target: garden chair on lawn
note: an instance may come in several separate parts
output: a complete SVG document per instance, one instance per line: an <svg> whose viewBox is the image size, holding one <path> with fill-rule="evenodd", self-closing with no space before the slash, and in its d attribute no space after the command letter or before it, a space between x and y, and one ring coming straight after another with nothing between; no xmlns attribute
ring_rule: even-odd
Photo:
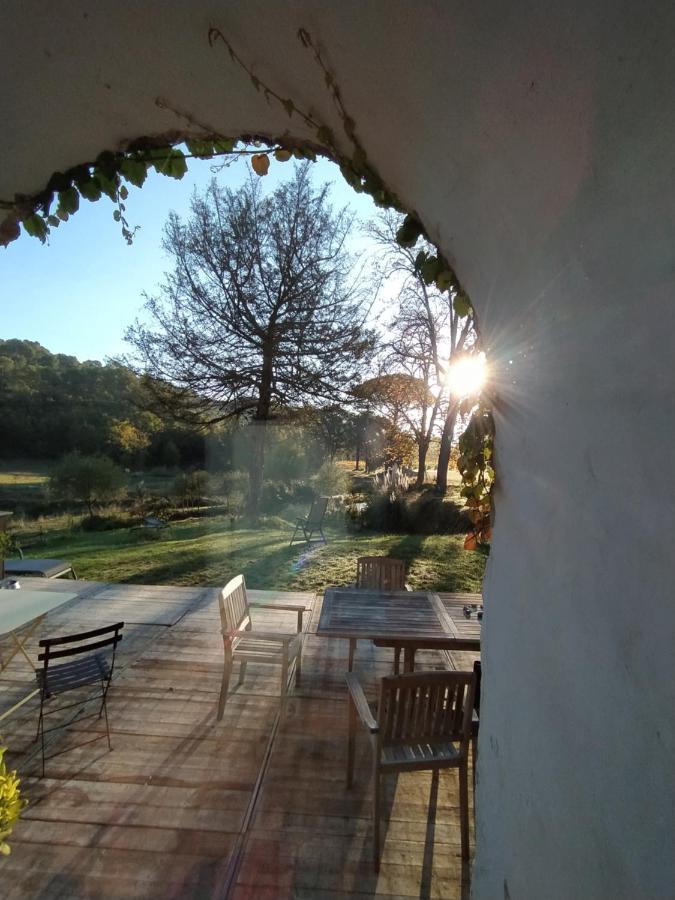
<svg viewBox="0 0 675 900"><path fill-rule="evenodd" d="M239 575L232 579L220 593L219 603L224 652L224 667L218 706L217 720L222 719L226 702L233 662L238 659L240 663L239 674L239 684L243 682L248 662L281 665L281 712L285 711L289 670L295 664L295 686L300 684L303 616L307 608L303 605L276 603L248 603L244 575ZM268 609L293 611L297 613L297 628L295 634L261 631L252 629L250 609L255 607Z"/></svg>
<svg viewBox="0 0 675 900"><path fill-rule="evenodd" d="M352 788L353 778L356 723L358 718L369 733L373 757L373 855L375 870L379 870L380 848L380 777L388 773L431 769L436 779L440 769L457 768L459 776L461 850L463 860L469 859L468 756L474 700L474 673L456 672L415 673L386 677L381 680L377 718L372 713L360 682L354 672L347 675L349 713L347 767L347 788Z"/></svg>
<svg viewBox="0 0 675 900"><path fill-rule="evenodd" d="M41 737L42 755L42 777L45 773L45 735L88 717L105 715L106 733L109 750L111 747L107 708L107 696L114 669L116 648L123 637L121 633L125 623L120 622L113 625L89 631L62 637L42 639L38 645L42 649L37 658L44 664L36 673L40 694L40 709L36 740ZM45 716L78 706L80 710L92 700L101 700L99 711L83 717L78 714L51 728L45 729ZM97 684L101 693L89 695L85 699L57 707L48 706L48 701L59 694ZM107 649L111 655L109 661L101 651ZM67 658L68 662L53 664L55 660L61 660Z"/></svg>
<svg viewBox="0 0 675 900"><path fill-rule="evenodd" d="M356 588L387 591L409 590L405 580L406 574L404 561L395 558L384 556L365 556L357 558ZM395 650L394 669L395 674L399 673L401 647L386 641L374 641L375 646L382 647L389 647L393 646ZM348 670L352 672L357 640L350 638Z"/></svg>
<svg viewBox="0 0 675 900"><path fill-rule="evenodd" d="M321 542L328 543L322 529L323 521L327 507L328 501L328 497L321 497L313 502L308 516L297 518L295 529L289 545L290 547L296 540L296 536L300 529L303 533L303 537L297 539L299 541L303 540L307 543L311 542L312 536L317 531L321 536Z"/></svg>

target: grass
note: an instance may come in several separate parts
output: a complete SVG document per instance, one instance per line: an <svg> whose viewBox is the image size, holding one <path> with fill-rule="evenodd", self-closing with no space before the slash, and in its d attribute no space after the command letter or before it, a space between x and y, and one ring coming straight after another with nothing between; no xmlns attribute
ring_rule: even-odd
<svg viewBox="0 0 675 900"><path fill-rule="evenodd" d="M32 540L29 555L65 559L72 562L80 578L113 582L196 585L220 585L242 571L250 588L319 591L332 584L350 583L354 580L356 557L363 555L390 555L405 559L408 569L408 582L412 588L452 591L480 591L486 558L480 553L463 551L461 535L400 535L363 532L352 534L337 526L327 528L328 545L308 547L303 544L288 545L292 527L231 529L227 517L182 521L158 532L126 529L99 533L90 533L64 528L44 531Z"/></svg>

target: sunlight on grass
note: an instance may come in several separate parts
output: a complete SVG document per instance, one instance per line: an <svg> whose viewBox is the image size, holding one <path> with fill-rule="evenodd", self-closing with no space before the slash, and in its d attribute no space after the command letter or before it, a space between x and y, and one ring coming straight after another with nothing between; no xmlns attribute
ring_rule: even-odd
<svg viewBox="0 0 675 900"><path fill-rule="evenodd" d="M228 520L222 517L176 523L159 533L128 529L99 533L89 533L67 530L45 534L29 555L64 558L72 562L81 578L114 582L197 585L220 585L242 571L250 588L321 591L328 585L353 583L357 557L363 555L389 555L403 558L408 568L408 582L413 589L480 591L485 561L483 554L467 552L462 549L463 535L406 535L361 533L351 534L328 529L328 545L308 547L302 543L289 547L290 530L277 528L261 529L230 529Z"/></svg>

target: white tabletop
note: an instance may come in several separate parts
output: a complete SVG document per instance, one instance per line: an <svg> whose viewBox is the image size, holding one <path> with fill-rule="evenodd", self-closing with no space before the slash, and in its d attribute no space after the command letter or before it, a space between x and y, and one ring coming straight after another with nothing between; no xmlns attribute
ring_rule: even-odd
<svg viewBox="0 0 675 900"><path fill-rule="evenodd" d="M22 626L58 607L79 595L75 593L27 590L23 588L19 589L6 589L0 590L0 636L11 633Z"/></svg>

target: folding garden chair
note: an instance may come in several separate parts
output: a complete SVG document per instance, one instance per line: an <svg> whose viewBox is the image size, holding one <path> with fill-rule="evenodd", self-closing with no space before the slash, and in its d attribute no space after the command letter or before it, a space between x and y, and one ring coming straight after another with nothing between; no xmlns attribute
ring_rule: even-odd
<svg viewBox="0 0 675 900"><path fill-rule="evenodd" d="M296 540L296 536L299 530L302 530L303 538L297 538L298 541L303 540L307 543L310 542L314 533L319 532L321 542L328 543L322 529L322 525L328 502L328 497L321 497L313 502L308 517L299 517L296 522L295 530L289 544L290 547Z"/></svg>
<svg viewBox="0 0 675 900"><path fill-rule="evenodd" d="M121 631L125 624L120 622L110 626L62 637L42 639L38 644L42 649L37 658L44 664L41 669L35 670L40 692L40 711L36 738L41 737L42 755L42 777L45 773L45 734L69 726L76 719L105 715L106 733L109 750L111 748L107 706L107 695L114 670L116 647L122 639ZM101 699L99 711L83 717L76 715L50 729L45 729L44 717L65 710L83 706L91 701ZM100 693L89 695L83 700L57 707L47 707L48 701L56 695L92 685L99 685ZM100 651L110 647L111 654L110 661ZM53 661L68 658L68 662L54 665Z"/></svg>

